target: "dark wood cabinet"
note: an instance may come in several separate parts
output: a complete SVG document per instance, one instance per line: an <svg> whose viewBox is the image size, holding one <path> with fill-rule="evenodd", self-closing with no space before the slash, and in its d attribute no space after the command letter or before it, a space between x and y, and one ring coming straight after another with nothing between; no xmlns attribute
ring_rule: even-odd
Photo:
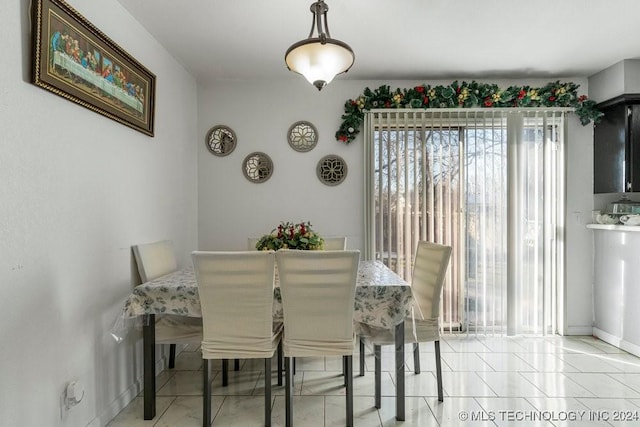
<svg viewBox="0 0 640 427"><path fill-rule="evenodd" d="M602 120L594 129L594 193L611 193L640 192L640 94L620 96L599 104L599 109L605 114Z"/></svg>

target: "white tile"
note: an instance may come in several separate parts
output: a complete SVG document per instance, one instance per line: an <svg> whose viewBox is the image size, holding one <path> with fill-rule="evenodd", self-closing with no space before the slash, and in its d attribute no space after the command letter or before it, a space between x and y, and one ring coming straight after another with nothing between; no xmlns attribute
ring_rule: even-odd
<svg viewBox="0 0 640 427"><path fill-rule="evenodd" d="M200 352L195 352L183 351L177 355L175 361L175 366L174 370L198 370L202 369L202 356Z"/></svg>
<svg viewBox="0 0 640 427"><path fill-rule="evenodd" d="M344 395L346 391L344 384L344 378L341 372L315 371L305 371L302 380L301 395L323 395L327 396ZM365 377L354 376L353 380L354 390L354 396L374 396L375 392L375 377L373 373L368 373ZM395 386L388 372L382 372L381 381L381 390L382 396L395 396Z"/></svg>
<svg viewBox="0 0 640 427"><path fill-rule="evenodd" d="M538 417L539 411L524 398L501 398L479 397L477 400L483 410L495 423L498 427L507 426L519 426L533 427L546 426L553 427L552 422L543 420L542 417Z"/></svg>
<svg viewBox="0 0 640 427"><path fill-rule="evenodd" d="M440 343L440 349L441 353L455 352L454 351L454 349L447 343L446 339L447 337L451 337L451 335L447 335L445 336L441 336Z"/></svg>
<svg viewBox="0 0 640 427"><path fill-rule="evenodd" d="M557 427L576 427L580 426L591 427L608 427L611 425L603 420L593 419L587 407L575 398L543 398L533 397L527 399L540 413L541 417L548 419Z"/></svg>
<svg viewBox="0 0 640 427"><path fill-rule="evenodd" d="M640 409L640 359L591 337L483 337L446 335L441 341L444 402L438 402L433 343L421 344L422 374L414 375L412 346L405 346L406 421L395 420L394 346L383 346L382 409L374 409L374 358L370 348L366 347L366 376L358 377L358 350L354 354L354 409L355 425L362 426L505 426L521 427L553 425L557 427L578 426L640 425L640 421L623 422L605 421L604 416L614 417L613 411L627 411L631 417ZM155 420L143 421L142 397L137 397L109 423L109 427L157 427L202 425L202 377L200 353L197 347L178 354L176 369L163 371L156 377L157 399L157 415ZM341 357L298 358L294 394L294 419L296 425L325 427L344 425L345 407ZM241 371L235 372L231 360L228 387L221 387L221 362L212 361L212 393L214 425L236 426L263 425L264 401L264 362L257 360L241 360ZM271 375L273 402L272 425L284 425L284 387L277 387L277 365L274 357Z"/></svg>
<svg viewBox="0 0 640 427"><path fill-rule="evenodd" d="M172 370L163 370L163 371L156 375L156 392L159 390L175 375L176 371ZM139 396L143 396L143 392L141 392Z"/></svg>
<svg viewBox="0 0 640 427"><path fill-rule="evenodd" d="M632 373L621 373L619 374L609 374L610 377L627 386L630 387L636 391L640 392L640 374Z"/></svg>
<svg viewBox="0 0 640 427"><path fill-rule="evenodd" d="M455 338L447 337L445 341L455 352L491 352L491 350L486 346L482 344L482 340L477 339L473 337L465 337Z"/></svg>
<svg viewBox="0 0 640 427"><path fill-rule="evenodd" d="M374 405L374 399L369 397L354 397L353 403L354 407L354 426L358 426L377 427L382 425L378 411ZM325 396L325 427L340 427L344 426L346 422L346 400L344 396Z"/></svg>
<svg viewBox="0 0 640 427"><path fill-rule="evenodd" d="M460 397L489 396L496 396L496 393L474 372L453 372L449 375L443 376L443 387L446 395Z"/></svg>
<svg viewBox="0 0 640 427"><path fill-rule="evenodd" d="M598 399L580 398L579 401L587 407L588 411L587 415L589 420L598 420L605 421L614 426L635 426L640 425L640 409L631 401L623 399Z"/></svg>
<svg viewBox="0 0 640 427"><path fill-rule="evenodd" d="M495 352L497 353L479 353L478 356L484 360L494 371L526 372L531 372L537 370L527 363L521 358L514 353Z"/></svg>
<svg viewBox="0 0 640 427"><path fill-rule="evenodd" d="M301 395L343 395L345 391L344 378L341 371L305 371L301 377L302 379L302 384Z"/></svg>
<svg viewBox="0 0 640 427"><path fill-rule="evenodd" d="M447 353L441 355L443 362L453 371L495 371L478 353Z"/></svg>
<svg viewBox="0 0 640 427"><path fill-rule="evenodd" d="M617 354L621 353L625 353L624 351L595 337L590 336L577 337L578 340L595 347L605 353Z"/></svg>
<svg viewBox="0 0 640 427"><path fill-rule="evenodd" d="M435 374L429 371L416 374L412 372L405 375L405 396L424 397L437 397L437 382ZM449 372L443 372L443 377L452 374ZM393 379L395 383L395 375L392 375ZM446 396L446 391L443 391L443 395Z"/></svg>
<svg viewBox="0 0 640 427"><path fill-rule="evenodd" d="M552 354L564 352L561 347L563 341L553 338L531 337L520 337L515 340L524 349L516 351L519 355L523 352L528 354L533 353L539 353Z"/></svg>
<svg viewBox="0 0 640 427"><path fill-rule="evenodd" d="M559 358L580 370L581 372L600 373L604 373L621 372L618 368L608 361L608 355L602 354L591 354L569 353L558 354Z"/></svg>
<svg viewBox="0 0 640 427"><path fill-rule="evenodd" d="M439 427L436 419L424 398L416 397L407 397L405 401L405 421L398 421L396 418L396 407L395 398L389 397L385 397L381 399L381 407L379 411L383 426L392 426Z"/></svg>
<svg viewBox="0 0 640 427"><path fill-rule="evenodd" d="M519 397L540 396L544 396L543 392L521 376L518 372L479 372L478 374L487 385L495 392L497 396L504 397Z"/></svg>
<svg viewBox="0 0 640 427"><path fill-rule="evenodd" d="M293 425L309 427L324 427L325 409L325 396L294 396L292 409L293 417ZM272 426L285 426L285 396L276 396L272 413Z"/></svg>
<svg viewBox="0 0 640 427"><path fill-rule="evenodd" d="M203 412L203 400L201 396L197 397L185 397L181 396L176 398L165 412L159 418L154 427L171 427L175 426L188 427L201 427L203 424L202 420ZM222 399L212 400L212 420L222 403Z"/></svg>
<svg viewBox="0 0 640 427"><path fill-rule="evenodd" d="M461 426L468 427L494 427L494 423L483 417L483 410L474 398L445 397L443 402L439 402L436 398L425 398L431 410L441 427L457 427Z"/></svg>
<svg viewBox="0 0 640 427"><path fill-rule="evenodd" d="M381 355L381 370L383 371L390 372L395 371L395 354L392 352L383 352ZM413 362L413 354L410 350L410 352L405 352L404 365L404 370L408 372L409 371L413 371L414 367ZM366 357L365 362L366 370L374 373L375 367L375 356L372 354ZM357 371L354 366L354 372L358 372Z"/></svg>
<svg viewBox="0 0 640 427"><path fill-rule="evenodd" d="M515 338L509 337L492 337L485 339L480 339L480 342L490 350L497 353L511 352L512 353L525 351L524 347L520 344L520 340Z"/></svg>
<svg viewBox="0 0 640 427"><path fill-rule="evenodd" d="M623 353L611 353L604 356L605 361L615 367L622 372L627 373L640 373L640 359L636 356L627 353L621 352Z"/></svg>
<svg viewBox="0 0 640 427"><path fill-rule="evenodd" d="M431 347L431 350L423 348L426 346L422 345L420 347L420 367L421 371L429 371L436 372L436 362L435 353ZM406 358L407 367L409 371L413 373L414 369L413 356ZM448 364L444 363L441 351L441 369L444 371L452 371Z"/></svg>
<svg viewBox="0 0 640 427"><path fill-rule="evenodd" d="M170 405L176 398L172 396L173 397L156 397L156 419L152 420L143 420L143 409L144 401L142 397L138 397L136 398L107 424L107 427L147 427L154 426L161 414L165 412Z"/></svg>
<svg viewBox="0 0 640 427"><path fill-rule="evenodd" d="M605 353L602 349L596 346L591 344L590 342L585 342L582 338L584 337L561 337L562 340L556 341L556 346L561 352L568 353L595 354L600 354Z"/></svg>
<svg viewBox="0 0 640 427"><path fill-rule="evenodd" d="M265 425L264 408L265 403L264 396L246 397L248 396L225 396L221 406L217 412L213 420L213 425L227 426L232 427L247 427L251 426L260 427ZM222 397L213 396L214 401ZM273 407L273 397L269 405Z"/></svg>
<svg viewBox="0 0 640 427"><path fill-rule="evenodd" d="M228 385L224 387L222 385L222 375L220 372L212 382L212 395L225 395L229 396L238 395L242 395L249 396L253 394L257 386L257 383L261 373L257 371L234 371L230 370L229 373Z"/></svg>
<svg viewBox="0 0 640 427"><path fill-rule="evenodd" d="M580 370L569 363L563 360L555 354L530 352L532 353L515 353L515 355L525 361L529 365L539 372L580 372Z"/></svg>
<svg viewBox="0 0 640 427"><path fill-rule="evenodd" d="M325 364L325 357L296 357L295 360L295 364L296 374L298 370L299 371L323 371L326 369ZM342 370L342 365L340 364L339 370Z"/></svg>
<svg viewBox="0 0 640 427"><path fill-rule="evenodd" d="M187 396L202 395L202 388L203 376L202 371L176 371L174 374L156 394L159 396ZM216 382L212 372L213 381Z"/></svg>
<svg viewBox="0 0 640 427"><path fill-rule="evenodd" d="M596 397L593 393L576 383L561 373L555 372L534 372L536 373L525 372L519 374L533 384L539 389L543 391L546 396L551 397Z"/></svg>
<svg viewBox="0 0 640 427"><path fill-rule="evenodd" d="M595 395L601 398L619 398L623 399L630 398L640 398L640 393L614 379L608 375L600 373L566 373L565 375L572 380L591 392Z"/></svg>

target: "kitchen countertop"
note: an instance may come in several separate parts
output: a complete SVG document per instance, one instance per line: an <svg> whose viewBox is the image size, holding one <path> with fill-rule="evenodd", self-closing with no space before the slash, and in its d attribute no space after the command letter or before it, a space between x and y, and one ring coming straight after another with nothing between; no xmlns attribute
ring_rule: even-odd
<svg viewBox="0 0 640 427"><path fill-rule="evenodd" d="M608 230L613 231L621 231L640 232L640 226L636 225L634 226L618 224L587 224L586 227L590 229Z"/></svg>

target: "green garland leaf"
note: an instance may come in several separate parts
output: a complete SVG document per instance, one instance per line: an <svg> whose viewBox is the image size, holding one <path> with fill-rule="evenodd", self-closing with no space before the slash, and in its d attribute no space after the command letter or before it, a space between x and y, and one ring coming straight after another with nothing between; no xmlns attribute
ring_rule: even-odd
<svg viewBox="0 0 640 427"><path fill-rule="evenodd" d="M446 86L441 85L433 86L425 84L410 88L391 90L390 86L384 85L374 90L366 87L361 95L345 102L341 125L335 135L336 140L346 143L353 141L359 133L364 119L364 111L385 108L478 108L551 107L573 107L583 126L592 122L597 125L604 114L596 108L596 103L588 99L586 95L577 96L578 83L554 81L538 88L527 86L511 86L503 90L495 84L479 83L475 81L460 83L456 81Z"/></svg>

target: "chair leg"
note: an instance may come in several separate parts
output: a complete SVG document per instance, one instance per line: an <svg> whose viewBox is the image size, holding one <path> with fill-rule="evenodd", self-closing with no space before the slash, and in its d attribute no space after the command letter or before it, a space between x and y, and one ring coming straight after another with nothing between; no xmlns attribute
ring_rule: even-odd
<svg viewBox="0 0 640 427"><path fill-rule="evenodd" d="M344 385L346 388L347 384L347 366L346 356L343 356L342 361L342 373L344 381Z"/></svg>
<svg viewBox="0 0 640 427"><path fill-rule="evenodd" d="M234 371L239 371L240 369L240 361L239 359L235 359L234 364Z"/></svg>
<svg viewBox="0 0 640 427"><path fill-rule="evenodd" d="M277 362L278 376L278 380L277 385L282 387L283 383L283 355L282 342L280 341L277 347Z"/></svg>
<svg viewBox="0 0 640 427"><path fill-rule="evenodd" d="M265 427L271 427L271 390L271 358L264 358L265 366L265 400L264 405L265 403Z"/></svg>
<svg viewBox="0 0 640 427"><path fill-rule="evenodd" d="M292 389L293 385L292 381L293 377L292 372L292 364L291 357L285 357L285 417L285 427L292 427L292 419L293 415L292 406L292 397L293 391Z"/></svg>
<svg viewBox="0 0 640 427"><path fill-rule="evenodd" d="M360 362L359 371L359 376L364 376L365 374L365 348L364 339L361 337L359 337L359 364Z"/></svg>
<svg viewBox="0 0 640 427"><path fill-rule="evenodd" d="M211 424L211 392L210 369L210 364L209 359L203 359L203 427L209 427Z"/></svg>
<svg viewBox="0 0 640 427"><path fill-rule="evenodd" d="M420 374L421 370L420 364L419 343L417 343L417 342L413 344L413 348L414 368L414 373L416 374Z"/></svg>
<svg viewBox="0 0 640 427"><path fill-rule="evenodd" d="M293 375L297 374L296 373L296 358L294 357L292 358L293 364Z"/></svg>
<svg viewBox="0 0 640 427"><path fill-rule="evenodd" d="M229 360L227 359L223 359L222 362L222 386L224 387L228 386L228 380Z"/></svg>
<svg viewBox="0 0 640 427"><path fill-rule="evenodd" d="M176 344L170 344L170 350L169 361L168 365L169 369L171 369L175 368L176 347Z"/></svg>
<svg viewBox="0 0 640 427"><path fill-rule="evenodd" d="M346 427L353 427L353 361L352 354L344 358L345 362L346 394Z"/></svg>
<svg viewBox="0 0 640 427"><path fill-rule="evenodd" d="M380 410L381 407L381 345L374 345L375 370L375 407Z"/></svg>
<svg viewBox="0 0 640 427"><path fill-rule="evenodd" d="M439 339L433 342L435 346L436 368L437 383L438 391L438 401L443 402L443 393L442 378L441 361L440 346Z"/></svg>

